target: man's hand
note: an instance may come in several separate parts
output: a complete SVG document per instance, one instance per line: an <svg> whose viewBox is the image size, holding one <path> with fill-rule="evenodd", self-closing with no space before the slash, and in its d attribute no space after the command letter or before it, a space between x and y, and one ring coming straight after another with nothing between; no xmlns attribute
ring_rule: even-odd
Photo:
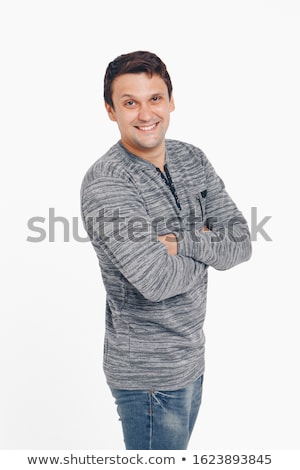
<svg viewBox="0 0 300 470"><path fill-rule="evenodd" d="M174 255L176 256L178 252L177 239L175 234L171 233L168 234L159 236L158 235L158 240L164 244L167 248L169 256L170 255ZM200 231L205 232L210 231L205 225Z"/></svg>
<svg viewBox="0 0 300 470"><path fill-rule="evenodd" d="M164 244L167 248L169 256L170 255L177 255L177 249L178 251L177 244L177 239L175 234L171 233L169 234L158 236L158 240Z"/></svg>

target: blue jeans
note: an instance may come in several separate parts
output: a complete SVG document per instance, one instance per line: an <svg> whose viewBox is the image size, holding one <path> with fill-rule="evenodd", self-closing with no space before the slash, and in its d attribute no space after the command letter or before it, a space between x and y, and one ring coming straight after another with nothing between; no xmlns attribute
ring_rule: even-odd
<svg viewBox="0 0 300 470"><path fill-rule="evenodd" d="M125 445L127 450L182 450L187 449L188 444L198 413L201 402L202 393L203 375L198 380L182 389L171 391L123 390L110 388L117 405L117 409L122 425L123 433Z"/></svg>

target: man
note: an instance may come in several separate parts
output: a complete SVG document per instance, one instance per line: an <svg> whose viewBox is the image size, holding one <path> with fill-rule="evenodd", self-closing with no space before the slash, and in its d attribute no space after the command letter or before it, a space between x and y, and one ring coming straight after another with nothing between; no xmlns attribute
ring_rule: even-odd
<svg viewBox="0 0 300 470"><path fill-rule="evenodd" d="M121 139L87 171L82 184L81 199L83 220L98 258L106 291L106 326L104 352L104 370L121 419L126 449L186 449L193 429L201 401L204 366L204 339L203 328L206 306L207 270L209 266L223 271L251 258L251 246L249 232L245 219L225 190L224 185L201 150L189 144L165 138L174 104L171 80L164 63L154 53L138 51L119 56L107 66L104 82L104 99L109 118L118 124Z"/></svg>

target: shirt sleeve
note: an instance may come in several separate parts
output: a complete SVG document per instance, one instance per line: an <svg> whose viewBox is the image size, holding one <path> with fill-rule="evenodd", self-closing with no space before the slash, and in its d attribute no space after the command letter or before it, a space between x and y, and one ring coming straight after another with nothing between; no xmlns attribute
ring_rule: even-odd
<svg viewBox="0 0 300 470"><path fill-rule="evenodd" d="M185 256L189 256L198 261L200 261L219 270L226 270L240 263L247 261L251 256L252 251L250 234L247 223L243 215L226 191L223 181L217 174L205 155L202 155L205 167L206 181L205 197L199 202L203 205L202 209L205 216L204 224L208 227L209 231L199 232L183 230L180 234L180 241L178 245L178 253Z"/></svg>
<svg viewBox="0 0 300 470"><path fill-rule="evenodd" d="M104 254L126 279L147 299L156 302L187 292L198 282L206 269L206 265L202 262L180 254L176 256L168 255L166 246L157 240L157 234L152 230L151 223L144 206L143 200L133 182L119 177L104 176L96 179L83 187L81 193L81 206L83 222L95 250L99 257Z"/></svg>

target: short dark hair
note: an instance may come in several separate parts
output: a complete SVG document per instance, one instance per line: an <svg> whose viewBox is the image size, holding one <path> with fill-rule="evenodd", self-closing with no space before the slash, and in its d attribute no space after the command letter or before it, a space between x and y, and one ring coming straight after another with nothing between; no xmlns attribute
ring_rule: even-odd
<svg viewBox="0 0 300 470"><path fill-rule="evenodd" d="M114 108L112 97L112 84L115 78L126 73L146 73L151 77L155 74L161 77L167 86L168 90L169 99L171 99L172 93L172 85L170 77L165 65L157 55L153 53L145 51L137 51L120 55L111 62L109 64L106 70L104 80L104 98L105 102Z"/></svg>

